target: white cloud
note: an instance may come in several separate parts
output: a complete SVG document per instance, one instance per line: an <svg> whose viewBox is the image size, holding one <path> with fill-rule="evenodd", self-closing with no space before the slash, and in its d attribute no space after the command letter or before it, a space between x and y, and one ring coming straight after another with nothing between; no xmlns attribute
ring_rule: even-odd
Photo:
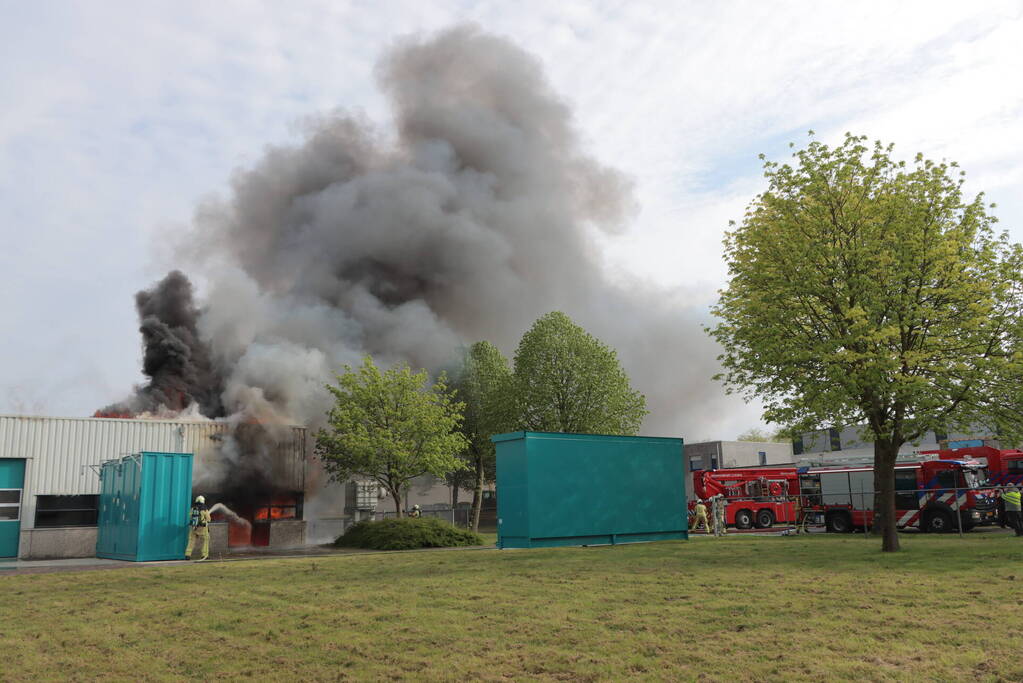
<svg viewBox="0 0 1023 683"><path fill-rule="evenodd" d="M232 170L257 158L265 145L292 140L303 117L340 107L362 111L386 130L387 106L374 86L373 66L378 53L398 36L470 19L536 53L554 86L573 107L582 134L601 159L633 175L643 208L631 232L599 239L609 266L623 278L641 276L682 288L693 306L705 310L725 276L720 257L721 232L760 188L758 153L787 154L786 141L802 142L809 127L830 141L848 130L896 142L902 152L957 159L969 173L971 190L987 190L1006 226L1020 240L1023 124L1023 50L1023 8L1016 2L973 4L954 2L855 3L541 2L422 3L399 2L31 4L8 7L0 34L7 57L0 64L0 225L4 248L0 254L0 411L13 408L12 387L45 387L47 411L81 414L112 400L138 378L138 343L131 296L171 265L157 246L189 220L200 197L224 189ZM751 410L739 409L706 433L728 438L757 418Z"/></svg>

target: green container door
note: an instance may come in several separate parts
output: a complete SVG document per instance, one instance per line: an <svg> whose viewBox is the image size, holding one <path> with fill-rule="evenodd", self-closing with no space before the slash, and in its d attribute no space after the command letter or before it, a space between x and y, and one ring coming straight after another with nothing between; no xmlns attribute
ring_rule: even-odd
<svg viewBox="0 0 1023 683"><path fill-rule="evenodd" d="M143 452L139 454L104 463L101 469L101 487L96 556L116 559L146 561L182 559L187 540L192 478L192 454Z"/></svg>
<svg viewBox="0 0 1023 683"><path fill-rule="evenodd" d="M19 547L21 508L24 483L25 459L3 458L0 461L0 558L17 557Z"/></svg>
<svg viewBox="0 0 1023 683"><path fill-rule="evenodd" d="M497 452L497 486L499 546L503 548L622 543L687 538L682 439L528 432L492 436Z"/></svg>

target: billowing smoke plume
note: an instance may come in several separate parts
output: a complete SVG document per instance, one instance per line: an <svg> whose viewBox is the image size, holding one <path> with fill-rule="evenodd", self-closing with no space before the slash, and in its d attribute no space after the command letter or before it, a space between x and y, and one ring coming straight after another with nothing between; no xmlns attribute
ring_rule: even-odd
<svg viewBox="0 0 1023 683"><path fill-rule="evenodd" d="M237 173L230 198L200 208L191 254L205 269L212 287L200 327L225 378L225 409L306 421L321 418L327 402L321 385L331 372L367 353L384 363L404 358L415 366L435 369L451 362L459 344L488 338L510 353L531 322L548 311L561 309L617 349L637 388L648 395L647 432L679 434L682 411L694 422L716 410L707 399L714 351L697 325L666 292L611 286L603 272L593 244L595 231L619 231L634 212L630 181L586 155L573 127L571 113L552 91L537 61L510 42L469 27L459 27L426 39L409 39L394 46L378 64L377 77L393 108L397 132L385 135L361 119L338 114L311 123L304 145L271 148L253 168Z"/></svg>
<svg viewBox="0 0 1023 683"><path fill-rule="evenodd" d="M137 292L136 303L143 342L143 372L149 379L148 383L138 387L131 398L98 411L97 416L131 416L139 414L176 414L188 408L210 418L223 415L221 399L222 381L212 366L207 346L200 338L197 327L199 312L194 304L192 286L184 274L174 270L151 289Z"/></svg>
<svg viewBox="0 0 1023 683"><path fill-rule="evenodd" d="M561 309L617 350L636 388L646 394L651 411L644 432L676 435L705 420L716 420L721 409L709 400L714 349L682 302L669 292L611 285L593 245L598 231L621 231L635 209L629 180L586 154L573 127L571 113L550 88L537 61L510 42L469 27L458 27L429 38L412 38L396 44L378 63L377 77L393 108L396 132L383 133L359 118L338 114L316 120L299 146L270 148L253 168L236 173L229 198L202 205L183 257L206 276L209 293L195 326L177 325L158 315L168 330L197 330L209 348L209 372L180 373L187 394L211 415L223 411L241 421L318 423L329 404L323 385L342 366L370 353L383 365L400 359L433 370L450 365L462 344L487 338L509 353L537 316ZM189 360L206 357L187 342Z"/></svg>

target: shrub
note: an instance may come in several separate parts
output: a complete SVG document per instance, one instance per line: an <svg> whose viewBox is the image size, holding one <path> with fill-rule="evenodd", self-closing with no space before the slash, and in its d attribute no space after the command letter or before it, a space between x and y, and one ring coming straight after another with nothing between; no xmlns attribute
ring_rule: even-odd
<svg viewBox="0 0 1023 683"><path fill-rule="evenodd" d="M406 550L419 548L458 547L484 545L485 542L481 536L468 530L462 529L435 518L422 517L418 518L386 519L379 521L362 521L355 524L335 541L335 545L341 547L353 547L380 550Z"/></svg>

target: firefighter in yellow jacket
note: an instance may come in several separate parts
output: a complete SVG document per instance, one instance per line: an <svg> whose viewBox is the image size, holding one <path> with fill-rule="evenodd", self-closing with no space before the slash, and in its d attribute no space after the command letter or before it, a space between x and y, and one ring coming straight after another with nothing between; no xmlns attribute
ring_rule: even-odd
<svg viewBox="0 0 1023 683"><path fill-rule="evenodd" d="M1003 488L1001 496L1005 509L1005 518L1007 523L1014 531L1017 537L1023 535L1023 520L1021 520L1021 495L1017 487L1012 484Z"/></svg>
<svg viewBox="0 0 1023 683"><path fill-rule="evenodd" d="M692 527L692 531L696 531L702 522L704 532L709 535L711 532L711 528L708 521L706 504L702 501L704 500L697 498L694 510L695 514L695 518Z"/></svg>
<svg viewBox="0 0 1023 683"><path fill-rule="evenodd" d="M202 554L200 561L207 560L209 551L209 532L208 525L211 521L211 515L205 503L205 498L201 495L196 497L195 502L191 508L189 519L189 536L184 559L191 559L194 544L198 540L202 540Z"/></svg>

